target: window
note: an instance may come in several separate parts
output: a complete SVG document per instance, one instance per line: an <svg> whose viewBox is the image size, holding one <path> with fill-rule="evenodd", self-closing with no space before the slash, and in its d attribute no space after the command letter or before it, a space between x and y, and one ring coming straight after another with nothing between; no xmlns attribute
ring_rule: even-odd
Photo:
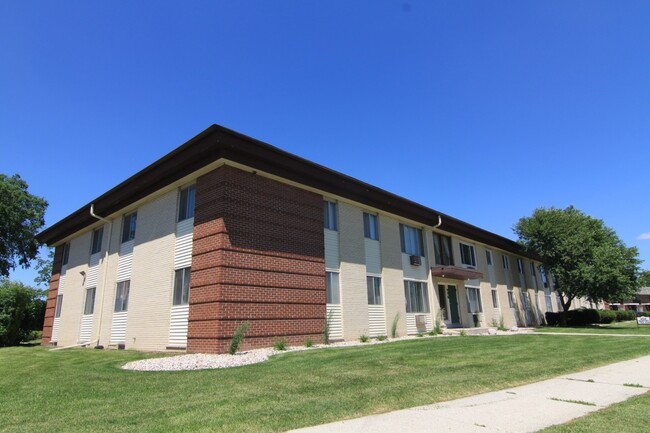
<svg viewBox="0 0 650 433"><path fill-rule="evenodd" d="M324 228L335 231L337 230L337 204L333 202L328 201L324 201Z"/></svg>
<svg viewBox="0 0 650 433"><path fill-rule="evenodd" d="M517 258L517 262L518 270L519 273L524 273L524 269L523 260L521 258Z"/></svg>
<svg viewBox="0 0 650 433"><path fill-rule="evenodd" d="M503 268L506 270L509 270L509 260L508 256L504 255L502 255Z"/></svg>
<svg viewBox="0 0 650 433"><path fill-rule="evenodd" d="M326 300L327 304L340 304L339 274L336 272L331 272L327 271L326 274Z"/></svg>
<svg viewBox="0 0 650 433"><path fill-rule="evenodd" d="M493 289L492 288L491 293L493 306L494 308L498 308L499 306L498 299L498 295L497 290Z"/></svg>
<svg viewBox="0 0 650 433"><path fill-rule="evenodd" d="M424 256L423 250L424 251L422 239L422 233L421 229L401 224L400 225L400 237L402 252L411 255L420 256Z"/></svg>
<svg viewBox="0 0 650 433"><path fill-rule="evenodd" d="M63 299L63 294L59 295L58 294L55 309L55 318L59 318L61 316L61 312Z"/></svg>
<svg viewBox="0 0 650 433"><path fill-rule="evenodd" d="M364 212L363 214L364 228L364 233L365 237L374 240L378 240L378 216L373 214L369 214Z"/></svg>
<svg viewBox="0 0 650 433"><path fill-rule="evenodd" d="M445 321L449 320L449 315L447 305L447 291L445 285L438 285L438 290L439 302L443 318Z"/></svg>
<svg viewBox="0 0 650 433"><path fill-rule="evenodd" d="M548 288L549 286L547 276L544 268L542 267L540 267L540 273L544 288Z"/></svg>
<svg viewBox="0 0 650 433"><path fill-rule="evenodd" d="M137 219L137 212L135 212L124 216L123 220L122 235L122 243L130 241L134 239L135 235Z"/></svg>
<svg viewBox="0 0 650 433"><path fill-rule="evenodd" d="M94 313L94 309L96 289L97 288L94 287L86 289L86 293L84 309L84 315L90 315Z"/></svg>
<svg viewBox="0 0 650 433"><path fill-rule="evenodd" d="M550 293L546 294L545 295L546 310L547 312L551 312L553 311L553 307Z"/></svg>
<svg viewBox="0 0 650 433"><path fill-rule="evenodd" d="M187 305L189 301L190 279L190 274L191 268L187 267L175 271L175 275L173 297L173 305Z"/></svg>
<svg viewBox="0 0 650 433"><path fill-rule="evenodd" d="M68 264L69 256L70 244L68 243L64 243L62 249L63 247L62 260L62 266L64 266Z"/></svg>
<svg viewBox="0 0 650 433"><path fill-rule="evenodd" d="M404 281L406 304L406 313L429 313L429 305L427 289L427 284L425 283L413 281Z"/></svg>
<svg viewBox="0 0 650 433"><path fill-rule="evenodd" d="M508 292L508 297L509 307L512 308L516 308L516 306L513 292L510 289Z"/></svg>
<svg viewBox="0 0 650 433"><path fill-rule="evenodd" d="M381 277L367 276L367 283L368 305L382 305L381 286Z"/></svg>
<svg viewBox="0 0 650 433"><path fill-rule="evenodd" d="M128 305L128 301L130 286L130 280L126 280L117 283L115 304L114 312L122 312L127 311Z"/></svg>
<svg viewBox="0 0 650 433"><path fill-rule="evenodd" d="M193 218L194 215L196 188L194 184L186 188L180 190L180 198L178 216L178 222L188 219Z"/></svg>
<svg viewBox="0 0 650 433"><path fill-rule="evenodd" d="M468 304L468 311L472 314L477 314L482 312L482 306L480 294L480 288L466 287L467 300Z"/></svg>
<svg viewBox="0 0 650 433"><path fill-rule="evenodd" d="M454 265L451 242L451 238L448 236L441 235L437 233L433 233L433 241L434 245L435 261L436 265L450 266Z"/></svg>
<svg viewBox="0 0 650 433"><path fill-rule="evenodd" d="M469 267L476 268L476 263L474 246L462 243L460 243L461 257L461 263Z"/></svg>
<svg viewBox="0 0 650 433"><path fill-rule="evenodd" d="M95 254L100 252L102 247L103 231L103 227L100 227L100 228L93 231L92 236L91 255Z"/></svg>
<svg viewBox="0 0 650 433"><path fill-rule="evenodd" d="M530 271L532 276L535 277L536 273L534 261L533 263L531 260L530 265Z"/></svg>
<svg viewBox="0 0 650 433"><path fill-rule="evenodd" d="M492 255L491 251L486 250L486 258L488 266L492 266L493 264L492 259Z"/></svg>

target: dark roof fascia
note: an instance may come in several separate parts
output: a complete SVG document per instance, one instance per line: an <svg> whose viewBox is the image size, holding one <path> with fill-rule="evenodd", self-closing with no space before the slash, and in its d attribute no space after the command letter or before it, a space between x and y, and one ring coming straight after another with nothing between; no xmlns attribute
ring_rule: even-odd
<svg viewBox="0 0 650 433"><path fill-rule="evenodd" d="M436 226L439 215L442 220L441 230L521 255L529 256L517 242L487 231L356 179L292 154L273 146L218 125L213 125L166 155L67 217L37 235L39 241L51 245L96 222L89 212L90 204L94 203L94 210L97 215L104 216L110 215L186 176L220 159L228 160L335 195L430 226Z"/></svg>

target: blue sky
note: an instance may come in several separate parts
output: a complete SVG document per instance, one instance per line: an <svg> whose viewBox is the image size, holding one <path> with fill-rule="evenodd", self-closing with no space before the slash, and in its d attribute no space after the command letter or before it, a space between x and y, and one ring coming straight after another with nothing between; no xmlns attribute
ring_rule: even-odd
<svg viewBox="0 0 650 433"><path fill-rule="evenodd" d="M650 264L650 234L650 1L323 1L92 2L0 2L0 173L19 174L29 183L31 192L49 200L46 225L55 223L215 122L512 239L512 225L538 207L573 205L613 227L628 246L638 246L646 269ZM11 277L32 283L33 271L18 270Z"/></svg>

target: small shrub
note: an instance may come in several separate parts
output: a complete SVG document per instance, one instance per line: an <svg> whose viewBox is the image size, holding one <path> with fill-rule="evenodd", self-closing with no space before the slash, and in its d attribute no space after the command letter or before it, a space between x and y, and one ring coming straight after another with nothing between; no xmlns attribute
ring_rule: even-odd
<svg viewBox="0 0 650 433"><path fill-rule="evenodd" d="M646 317L650 317L650 311L644 311L640 314L642 314L642 316Z"/></svg>
<svg viewBox="0 0 650 433"><path fill-rule="evenodd" d="M233 336L228 350L229 354L234 355L238 350L240 346L244 339L245 334L248 330L250 326L248 322L242 322L235 331Z"/></svg>
<svg viewBox="0 0 650 433"><path fill-rule="evenodd" d="M426 334L430 336L434 336L439 335L436 332L435 327L434 330L431 331Z"/></svg>
<svg viewBox="0 0 650 433"><path fill-rule="evenodd" d="M617 310L615 311L616 315L616 322L635 320L636 316L636 312L631 310Z"/></svg>
<svg viewBox="0 0 650 433"><path fill-rule="evenodd" d="M363 334L359 337L360 342L363 343L367 343L369 341L369 337L367 335Z"/></svg>
<svg viewBox="0 0 650 433"><path fill-rule="evenodd" d="M611 323L616 320L616 313L615 311L607 310L600 310L599 313L600 317L600 321L599 323L603 324L607 324Z"/></svg>
<svg viewBox="0 0 650 433"><path fill-rule="evenodd" d="M391 338L396 338L397 336L397 326L400 318L400 314L398 311L394 317L391 326Z"/></svg>
<svg viewBox="0 0 650 433"><path fill-rule="evenodd" d="M499 321L499 324L497 329L501 331L507 331L508 329L505 325L503 317L501 317Z"/></svg>
<svg viewBox="0 0 650 433"><path fill-rule="evenodd" d="M442 334L442 324L443 322L442 318L444 310L445 309L442 309L437 313L433 331L435 335Z"/></svg>
<svg viewBox="0 0 650 433"><path fill-rule="evenodd" d="M305 347L309 348L313 347L313 340L309 338L304 342Z"/></svg>
<svg viewBox="0 0 650 433"><path fill-rule="evenodd" d="M424 335L424 334L420 332L421 333L417 333L416 336L419 337L423 337Z"/></svg>
<svg viewBox="0 0 650 433"><path fill-rule="evenodd" d="M546 312L545 315L547 326L558 326L560 325L561 313L551 312Z"/></svg>
<svg viewBox="0 0 650 433"><path fill-rule="evenodd" d="M467 336L467 334L465 330L463 328L460 332L460 336L463 337Z"/></svg>
<svg viewBox="0 0 650 433"><path fill-rule="evenodd" d="M273 348L279 351L285 351L287 348L287 344L285 339L280 339L275 341Z"/></svg>
<svg viewBox="0 0 650 433"><path fill-rule="evenodd" d="M387 336L381 335L382 336L378 336L375 338L379 341L383 341L387 340Z"/></svg>
<svg viewBox="0 0 650 433"><path fill-rule="evenodd" d="M583 308L568 311L567 320L567 326L584 326L600 322L600 316L597 310L593 309Z"/></svg>

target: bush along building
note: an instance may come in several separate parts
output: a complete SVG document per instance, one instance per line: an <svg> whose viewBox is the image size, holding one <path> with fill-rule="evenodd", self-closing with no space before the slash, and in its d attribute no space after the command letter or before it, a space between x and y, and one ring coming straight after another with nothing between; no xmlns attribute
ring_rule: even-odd
<svg viewBox="0 0 650 433"><path fill-rule="evenodd" d="M235 330L244 320L250 324L244 344L246 348L270 346L281 337L291 344L321 340L327 322L331 340L357 340L361 335L374 336L389 335L395 319L399 336L431 331L438 318L448 327L524 326L542 324L545 311L558 311L557 298L538 261L524 253L517 243L215 124L186 143L38 235L38 240L56 248L43 332L43 344L100 346L147 350L181 349L190 352L224 353Z"/></svg>

